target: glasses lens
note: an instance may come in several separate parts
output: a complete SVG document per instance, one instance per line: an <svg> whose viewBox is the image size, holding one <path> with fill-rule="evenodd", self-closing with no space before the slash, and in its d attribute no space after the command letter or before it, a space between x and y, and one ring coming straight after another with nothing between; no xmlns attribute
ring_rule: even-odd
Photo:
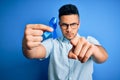
<svg viewBox="0 0 120 80"><path fill-rule="evenodd" d="M73 29L77 28L78 24L76 23L69 24L63 23L60 25L63 29L67 29L69 26Z"/></svg>

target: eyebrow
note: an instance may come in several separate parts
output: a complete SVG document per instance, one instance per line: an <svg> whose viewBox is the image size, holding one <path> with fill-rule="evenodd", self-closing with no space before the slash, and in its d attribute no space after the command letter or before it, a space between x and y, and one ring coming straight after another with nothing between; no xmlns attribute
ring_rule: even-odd
<svg viewBox="0 0 120 80"><path fill-rule="evenodd" d="M67 23L60 23L63 24L67 25L76 24L80 24L76 22L74 22L69 24Z"/></svg>

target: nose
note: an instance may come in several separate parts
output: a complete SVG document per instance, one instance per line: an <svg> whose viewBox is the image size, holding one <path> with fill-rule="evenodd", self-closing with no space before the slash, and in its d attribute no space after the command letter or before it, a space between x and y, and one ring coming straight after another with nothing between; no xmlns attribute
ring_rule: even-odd
<svg viewBox="0 0 120 80"><path fill-rule="evenodd" d="M69 26L71 25L67 26L67 31L71 31L73 29Z"/></svg>

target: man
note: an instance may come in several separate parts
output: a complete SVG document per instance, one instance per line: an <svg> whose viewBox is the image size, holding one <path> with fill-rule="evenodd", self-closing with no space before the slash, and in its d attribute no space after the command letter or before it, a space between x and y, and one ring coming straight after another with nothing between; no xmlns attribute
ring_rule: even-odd
<svg viewBox="0 0 120 80"><path fill-rule="evenodd" d="M95 38L91 37L89 37L86 39L78 34L78 30L80 25L79 14L78 10L75 5L69 4L65 4L67 5L63 5L59 10L59 23L63 36L59 38L55 39L53 39L51 38L44 41L41 40L43 40L42 36L44 32L44 31L48 31L52 32L54 30L48 26L41 24L28 24L26 27L24 36L23 41L23 50L24 54L27 58L31 58L31 59L35 58L40 59L46 58L49 56L50 56L49 69L49 80L92 80L93 66L93 61L95 61L97 63L103 63L108 57L108 56L106 52Z"/></svg>

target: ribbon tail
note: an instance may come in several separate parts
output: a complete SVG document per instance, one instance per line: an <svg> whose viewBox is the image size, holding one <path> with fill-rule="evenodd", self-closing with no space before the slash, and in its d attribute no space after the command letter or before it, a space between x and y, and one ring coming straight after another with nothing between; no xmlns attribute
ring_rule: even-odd
<svg viewBox="0 0 120 80"><path fill-rule="evenodd" d="M52 34L53 35L53 39L57 38L57 33L55 29Z"/></svg>

